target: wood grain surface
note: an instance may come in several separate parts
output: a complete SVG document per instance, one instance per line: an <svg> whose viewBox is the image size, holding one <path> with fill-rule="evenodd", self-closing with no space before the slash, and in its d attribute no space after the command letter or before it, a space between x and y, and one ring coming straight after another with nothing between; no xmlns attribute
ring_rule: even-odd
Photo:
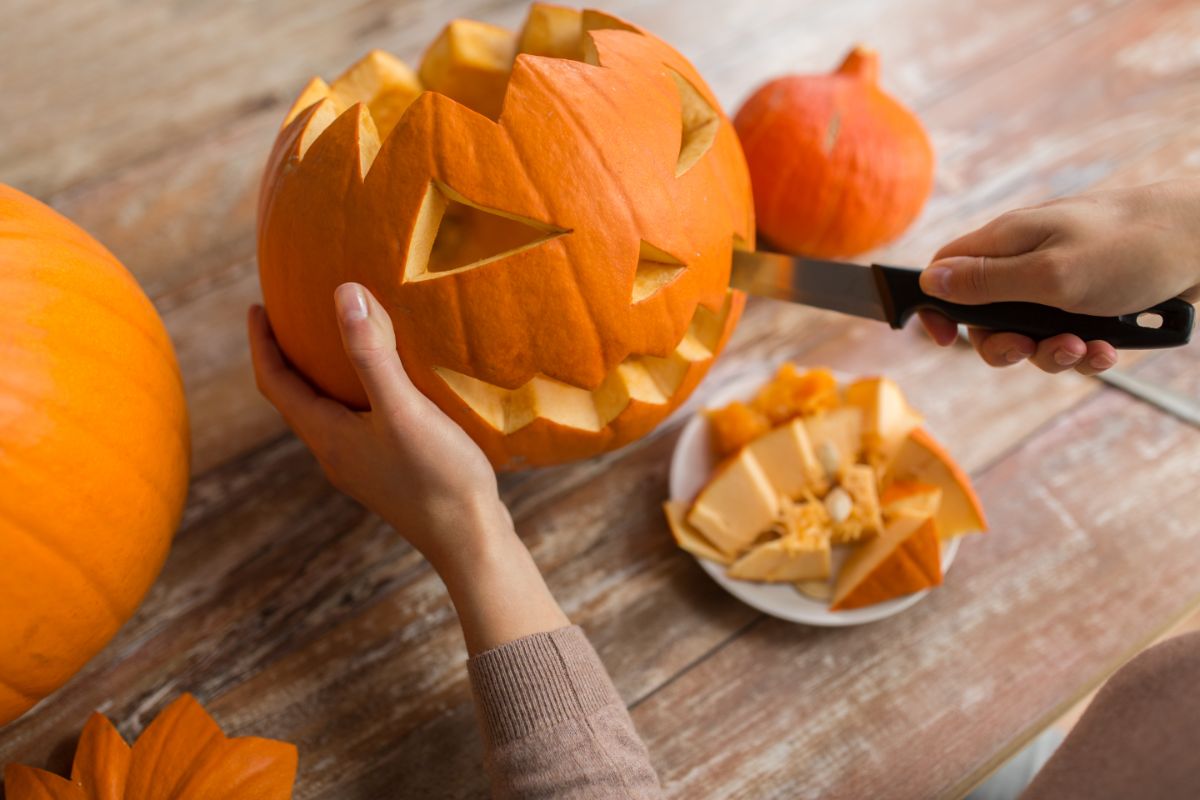
<svg viewBox="0 0 1200 800"><path fill-rule="evenodd" d="M1145 403L1076 375L1047 377L1029 368L990 371L964 349L935 349L915 330L900 333L821 311L754 301L723 358L686 407L647 439L600 460L505 477L501 487L523 537L569 616L586 628L629 705L671 797L959 797L1140 647L1200 602L1200 433ZM230 732L286 738L301 747L297 798L478 797L486 792L458 625L437 575L395 532L327 485L315 463L254 389L244 335L244 308L259 297L252 226L259 171L288 103L311 74L333 76L372 46L414 61L448 17L467 16L518 27L526 4L503 0L432 3L379 0L153 2L9 0L0 29L0 179L48 200L105 242L136 274L163 314L178 350L192 413L195 475L189 505L167 567L142 609L111 645L62 691L0 733L0 759L65 769L86 714L98 707L132 737L179 691L194 691ZM752 2L614 0L605 7L659 33L692 59L730 110L761 80L784 71L828 70L856 40L880 50L886 86L923 115L939 156L936 194L910 233L874 257L919 265L944 241L1008 208L1078 191L1200 173L1200 8L1188 0L873 0ZM658 506L666 493L668 459L682 421L726 382L757 363L785 360L895 377L977 479L995 531L965 541L945 586L899 617L858 629L816 630L767 619L723 593L668 537ZM1138 375L1200 398L1200 357L1195 348L1127 360Z"/></svg>

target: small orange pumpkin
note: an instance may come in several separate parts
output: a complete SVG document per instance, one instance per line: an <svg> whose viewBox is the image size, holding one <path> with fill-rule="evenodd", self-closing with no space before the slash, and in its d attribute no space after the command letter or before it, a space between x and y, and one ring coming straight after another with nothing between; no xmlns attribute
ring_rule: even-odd
<svg viewBox="0 0 1200 800"><path fill-rule="evenodd" d="M184 694L162 711L130 748L109 720L97 712L91 716L81 734L69 780L39 769L13 764L5 769L5 788L8 800L134 800L286 800L291 797L297 765L297 749L289 743L252 737L228 738L191 694Z"/></svg>
<svg viewBox="0 0 1200 800"><path fill-rule="evenodd" d="M0 308L0 542L0 725L14 719L62 684L104 646L138 606L160 570L183 507L188 481L189 440L184 394L172 346L155 309L123 266L89 235L43 203L0 184L0 273L4 298Z"/></svg>
<svg viewBox="0 0 1200 800"><path fill-rule="evenodd" d="M857 46L831 75L791 75L772 80L757 90L734 117L750 170L760 232L777 248L816 257L850 256L870 250L898 236L915 220L931 191L933 180L933 151L929 138L917 117L879 87L877 54Z"/></svg>
<svg viewBox="0 0 1200 800"><path fill-rule="evenodd" d="M704 81L680 54L647 32L606 14L534 4L522 35L467 20L454 21L430 48L416 74L386 54L372 53L331 85L314 78L285 120L264 174L259 210L259 267L265 304L276 335L289 360L327 394L356 407L367 405L365 394L341 348L332 302L333 288L349 279L366 285L388 310L397 332L399 354L414 383L464 428L500 469L549 464L586 457L621 446L647 433L687 397L725 344L745 300L727 289L732 247L753 247L753 213L746 167L735 132Z"/></svg>

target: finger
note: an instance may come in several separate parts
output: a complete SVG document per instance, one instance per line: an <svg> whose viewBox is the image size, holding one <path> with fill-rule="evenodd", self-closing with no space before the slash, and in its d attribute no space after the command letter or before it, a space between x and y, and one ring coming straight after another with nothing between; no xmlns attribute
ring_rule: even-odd
<svg viewBox="0 0 1200 800"><path fill-rule="evenodd" d="M1086 355L1087 347L1083 340L1072 334L1061 334L1039 342L1035 353L1030 360L1040 369L1049 373L1058 373L1074 368Z"/></svg>
<svg viewBox="0 0 1200 800"><path fill-rule="evenodd" d="M1091 376L1104 371L1116 365L1118 358L1118 354L1115 348L1107 342L1102 340L1093 340L1086 343L1087 352L1076 367L1077 371L1084 375Z"/></svg>
<svg viewBox="0 0 1200 800"><path fill-rule="evenodd" d="M1053 231L1054 214L1041 209L1021 209L1005 213L981 227L946 244L935 255L933 261L956 256L975 256L1004 257L1018 255L1035 250L1047 240Z"/></svg>
<svg viewBox="0 0 1200 800"><path fill-rule="evenodd" d="M1020 362L1032 356L1036 349L1036 343L1027 336L1010 332L995 332L972 328L968 331L973 345L985 362L994 367L1007 367Z"/></svg>
<svg viewBox="0 0 1200 800"><path fill-rule="evenodd" d="M931 310L926 309L917 312L921 322L933 340L940 346L952 345L958 339L958 324L942 314Z"/></svg>
<svg viewBox="0 0 1200 800"><path fill-rule="evenodd" d="M394 330L388 313L366 288L356 283L345 283L336 288L334 299L344 348L362 383L373 410L392 410L403 407L419 394L404 370L397 351Z"/></svg>
<svg viewBox="0 0 1200 800"><path fill-rule="evenodd" d="M311 386L286 364L276 342L264 309L255 304L248 311L248 330L252 362L259 390L281 413L291 427L308 442L316 431L343 423L348 414L343 406L316 393Z"/></svg>
<svg viewBox="0 0 1200 800"><path fill-rule="evenodd" d="M1001 257L979 256L956 256L933 261L920 275L920 287L930 295L954 302L971 305L1004 301L1019 301L1036 302L1063 308L1076 303L1082 273L1073 266L1069 257L1060 252L1045 249L1015 256Z"/></svg>

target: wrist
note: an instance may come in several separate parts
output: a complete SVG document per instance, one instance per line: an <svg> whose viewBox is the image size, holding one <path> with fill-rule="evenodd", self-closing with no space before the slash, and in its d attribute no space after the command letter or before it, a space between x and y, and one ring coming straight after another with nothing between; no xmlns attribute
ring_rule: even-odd
<svg viewBox="0 0 1200 800"><path fill-rule="evenodd" d="M524 552L524 547L517 536L508 510L493 492L476 496L448 498L444 500L431 499L426 501L423 515L424 521L419 523L422 533L418 547L434 568L448 585L463 575L478 571L481 566L492 563L517 551ZM392 524L404 536L411 532L401 525Z"/></svg>

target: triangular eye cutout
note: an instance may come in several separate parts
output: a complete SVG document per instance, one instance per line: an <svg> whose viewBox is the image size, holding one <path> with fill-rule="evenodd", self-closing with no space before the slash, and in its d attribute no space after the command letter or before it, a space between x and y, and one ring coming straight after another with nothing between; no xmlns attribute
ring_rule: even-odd
<svg viewBox="0 0 1200 800"><path fill-rule="evenodd" d="M467 271L531 248L569 232L565 229L507 212L477 205L440 181L434 180L430 184L422 203L406 258L403 282L428 280Z"/></svg>
<svg viewBox="0 0 1200 800"><path fill-rule="evenodd" d="M672 282L686 269L686 265L671 255L643 240L640 244L639 260L635 274L632 295L632 303L636 304L654 295L661 289Z"/></svg>
<svg viewBox="0 0 1200 800"><path fill-rule="evenodd" d="M677 177L682 175L696 163L712 146L719 128L720 120L718 113L689 81L676 71L668 68L668 72L677 85L681 100L682 126L681 144L675 172Z"/></svg>

